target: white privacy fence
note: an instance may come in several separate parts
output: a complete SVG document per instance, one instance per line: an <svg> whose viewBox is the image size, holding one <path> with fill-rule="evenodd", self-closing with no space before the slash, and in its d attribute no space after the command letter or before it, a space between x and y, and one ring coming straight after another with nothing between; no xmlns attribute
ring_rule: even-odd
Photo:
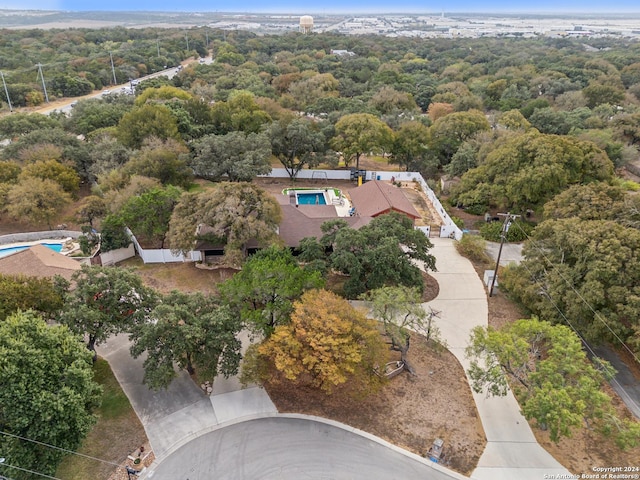
<svg viewBox="0 0 640 480"><path fill-rule="evenodd" d="M134 246L137 253L141 258L145 264L150 263L170 263L185 262L200 261L202 260L200 251L192 251L185 255L181 253L174 254L170 249L146 249L140 246L140 245L133 233L127 228L127 232L132 240Z"/></svg>

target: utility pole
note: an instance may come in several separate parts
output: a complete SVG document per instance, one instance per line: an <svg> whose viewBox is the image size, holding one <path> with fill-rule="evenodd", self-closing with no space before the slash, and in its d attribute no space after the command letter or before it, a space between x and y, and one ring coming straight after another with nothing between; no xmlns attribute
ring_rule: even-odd
<svg viewBox="0 0 640 480"><path fill-rule="evenodd" d="M10 112L13 112L12 105L11 103L9 94L5 79L2 71L0 71L0 76L2 79L6 96Z"/></svg>
<svg viewBox="0 0 640 480"><path fill-rule="evenodd" d="M188 35L185 31L186 48L187 51L189 51L189 42Z"/></svg>
<svg viewBox="0 0 640 480"><path fill-rule="evenodd" d="M43 64L39 63L36 65L38 68L38 74L42 80L43 89L45 97L47 103L49 103L48 92L47 94L46 86L44 78L42 71L42 65Z"/></svg>
<svg viewBox="0 0 640 480"><path fill-rule="evenodd" d="M113 53L109 52L111 65L114 85L117 85L117 81L115 72L113 59L112 54Z"/></svg>
<svg viewBox="0 0 640 480"><path fill-rule="evenodd" d="M495 267L494 272L489 290L489 297L492 297L493 290L498 273L499 263L501 255L504 242L506 239L506 235L508 231L511 224L515 219L521 216L508 213L498 213L498 216L502 216L506 218L505 219L502 227L501 236L501 241Z"/></svg>
<svg viewBox="0 0 640 480"><path fill-rule="evenodd" d="M156 42L157 46L157 55L159 59L160 56L159 41L159 40L158 38Z"/></svg>

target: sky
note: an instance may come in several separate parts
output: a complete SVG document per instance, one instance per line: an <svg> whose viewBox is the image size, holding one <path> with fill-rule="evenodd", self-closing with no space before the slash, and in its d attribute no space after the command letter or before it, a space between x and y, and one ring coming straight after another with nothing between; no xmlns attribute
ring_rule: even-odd
<svg viewBox="0 0 640 480"><path fill-rule="evenodd" d="M279 13L303 14L308 13L392 13L396 12L433 13L447 12L510 13L640 13L640 0L611 0L607 2L591 0L486 0L482 2L470 0L401 0L394 2L387 0L326 0L322 1L286 0L191 0L187 2L172 0L0 0L0 9L28 9L51 10L92 11L132 11L232 12Z"/></svg>

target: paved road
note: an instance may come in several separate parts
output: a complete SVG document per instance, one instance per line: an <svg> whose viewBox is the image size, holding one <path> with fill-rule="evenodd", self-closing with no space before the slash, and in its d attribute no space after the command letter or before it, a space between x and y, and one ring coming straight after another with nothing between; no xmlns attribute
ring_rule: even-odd
<svg viewBox="0 0 640 480"><path fill-rule="evenodd" d="M55 111L62 112L66 114L70 113L73 107L78 100L83 100L101 97L107 90L112 94L124 93L124 89L130 89L132 85L128 82L124 84L106 87L104 89L82 97L74 98L69 98L61 104L57 101L57 106L51 107L45 105L35 112L47 115ZM138 81L142 81L161 76L165 76L171 79L180 71L175 67L171 67L139 78ZM210 57L206 57L202 63L208 64L213 63L214 60ZM183 66L186 66L197 61L194 59L190 59L182 63Z"/></svg>
<svg viewBox="0 0 640 480"><path fill-rule="evenodd" d="M463 476L443 472L432 462L413 455L406 455L363 436L335 426L307 419L278 416L247 421L213 431L200 436L177 450L143 478L155 480L195 480L199 479L240 480L274 479L283 480L347 480L364 479L440 480L465 479Z"/></svg>

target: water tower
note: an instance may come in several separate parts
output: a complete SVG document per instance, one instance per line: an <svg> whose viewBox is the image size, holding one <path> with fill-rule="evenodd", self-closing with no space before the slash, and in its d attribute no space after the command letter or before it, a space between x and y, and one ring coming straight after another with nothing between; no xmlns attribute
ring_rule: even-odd
<svg viewBox="0 0 640 480"><path fill-rule="evenodd" d="M313 17L308 15L305 15L300 18L300 22L299 26L300 32L305 33L309 33L312 31L313 27Z"/></svg>

